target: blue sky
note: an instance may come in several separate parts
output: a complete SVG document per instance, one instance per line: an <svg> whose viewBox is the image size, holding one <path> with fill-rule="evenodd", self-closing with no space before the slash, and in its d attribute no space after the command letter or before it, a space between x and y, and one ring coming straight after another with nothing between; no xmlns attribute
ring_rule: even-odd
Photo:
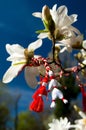
<svg viewBox="0 0 86 130"><path fill-rule="evenodd" d="M6 61L6 59L8 56L7 51L6 53L5 47L6 43L14 44L17 43L25 47L27 47L29 43L35 41L37 38L37 34L36 36L35 31L43 28L41 20L34 17L32 15L33 12L40 11L40 13L42 8L45 4L48 5L50 8L55 4L59 5L57 6L65 5L68 7L69 15L72 14L78 14L78 21L73 25L76 27L86 36L86 13L85 15L86 9L86 1L84 0L30 0L32 1L26 0L0 0L0 79L2 79L3 75L7 69L10 65L10 63ZM16 89L21 92L24 99L26 94L27 95L26 97L28 97L30 99L31 94L29 97L29 91L32 91L32 89L28 87L25 81L24 76L24 72L22 72L19 76L15 78L12 82L8 84L8 87L12 89L14 93L15 90L16 92ZM47 42L49 42L50 41L45 41L42 48L37 51L37 54L40 54L40 52L43 56L46 56L48 50L49 52L50 48L51 43L48 43L49 46L47 46ZM23 100L22 98L22 102L23 104ZM45 51L45 55L44 54ZM46 48L48 49L45 49Z"/></svg>

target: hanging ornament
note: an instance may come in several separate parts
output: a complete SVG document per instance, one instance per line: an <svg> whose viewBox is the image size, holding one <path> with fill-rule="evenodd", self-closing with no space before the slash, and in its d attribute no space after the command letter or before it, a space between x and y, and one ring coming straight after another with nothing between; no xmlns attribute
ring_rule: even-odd
<svg viewBox="0 0 86 130"><path fill-rule="evenodd" d="M65 104L68 102L64 97L63 94L58 88L59 87L62 85L56 80L54 75L52 71L50 69L48 75L49 73L49 76L50 80L48 88L48 92L51 92L52 100L50 107L53 108L56 106L56 102L55 104L57 98L61 99Z"/></svg>
<svg viewBox="0 0 86 130"><path fill-rule="evenodd" d="M33 95L32 98L33 96L33 100L31 104L30 105L30 110L33 111L38 112L42 112L44 110L44 106L43 95L47 96L47 92L46 88L48 81L48 77L44 77L42 81L42 84L40 86Z"/></svg>

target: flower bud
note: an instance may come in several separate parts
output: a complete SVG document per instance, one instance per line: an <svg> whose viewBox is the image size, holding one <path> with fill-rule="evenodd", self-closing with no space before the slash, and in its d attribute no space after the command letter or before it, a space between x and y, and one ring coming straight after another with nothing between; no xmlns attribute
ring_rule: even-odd
<svg viewBox="0 0 86 130"><path fill-rule="evenodd" d="M84 112L82 112L78 106L74 105L74 109L78 112L81 117L86 118L86 116Z"/></svg>
<svg viewBox="0 0 86 130"><path fill-rule="evenodd" d="M51 17L49 8L47 8L49 7L45 5L44 7L43 5L42 12L42 16L43 20L48 21L50 18Z"/></svg>
<svg viewBox="0 0 86 130"><path fill-rule="evenodd" d="M49 10L48 6L44 5L46 6L43 6L42 11L42 17L44 25L46 30L50 32L50 36L48 37L51 37L51 40L53 35L54 35L55 28L55 24L50 13L50 8Z"/></svg>

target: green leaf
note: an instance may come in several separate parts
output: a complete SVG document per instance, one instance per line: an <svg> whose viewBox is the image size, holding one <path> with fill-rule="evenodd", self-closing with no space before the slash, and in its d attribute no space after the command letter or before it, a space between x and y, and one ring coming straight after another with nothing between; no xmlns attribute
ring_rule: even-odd
<svg viewBox="0 0 86 130"><path fill-rule="evenodd" d="M48 32L50 32L48 30L44 29L45 30L39 30L35 32L38 34Z"/></svg>

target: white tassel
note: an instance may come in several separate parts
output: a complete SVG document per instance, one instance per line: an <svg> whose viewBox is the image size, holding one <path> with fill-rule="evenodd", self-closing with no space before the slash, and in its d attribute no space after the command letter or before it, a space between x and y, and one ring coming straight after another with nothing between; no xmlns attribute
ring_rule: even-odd
<svg viewBox="0 0 86 130"><path fill-rule="evenodd" d="M64 98L63 93L57 88L62 85L56 80L55 80L53 72L50 70L49 69L49 74L48 72L50 79L49 85L48 88L50 92L51 90L52 102L50 106L52 108L54 108L56 106L55 101L58 97L60 99L66 104L68 101L65 99Z"/></svg>
<svg viewBox="0 0 86 130"><path fill-rule="evenodd" d="M52 101L50 107L51 108L55 108L56 104L55 101Z"/></svg>
<svg viewBox="0 0 86 130"><path fill-rule="evenodd" d="M64 99L63 100L63 101L65 104L68 103L68 100Z"/></svg>

